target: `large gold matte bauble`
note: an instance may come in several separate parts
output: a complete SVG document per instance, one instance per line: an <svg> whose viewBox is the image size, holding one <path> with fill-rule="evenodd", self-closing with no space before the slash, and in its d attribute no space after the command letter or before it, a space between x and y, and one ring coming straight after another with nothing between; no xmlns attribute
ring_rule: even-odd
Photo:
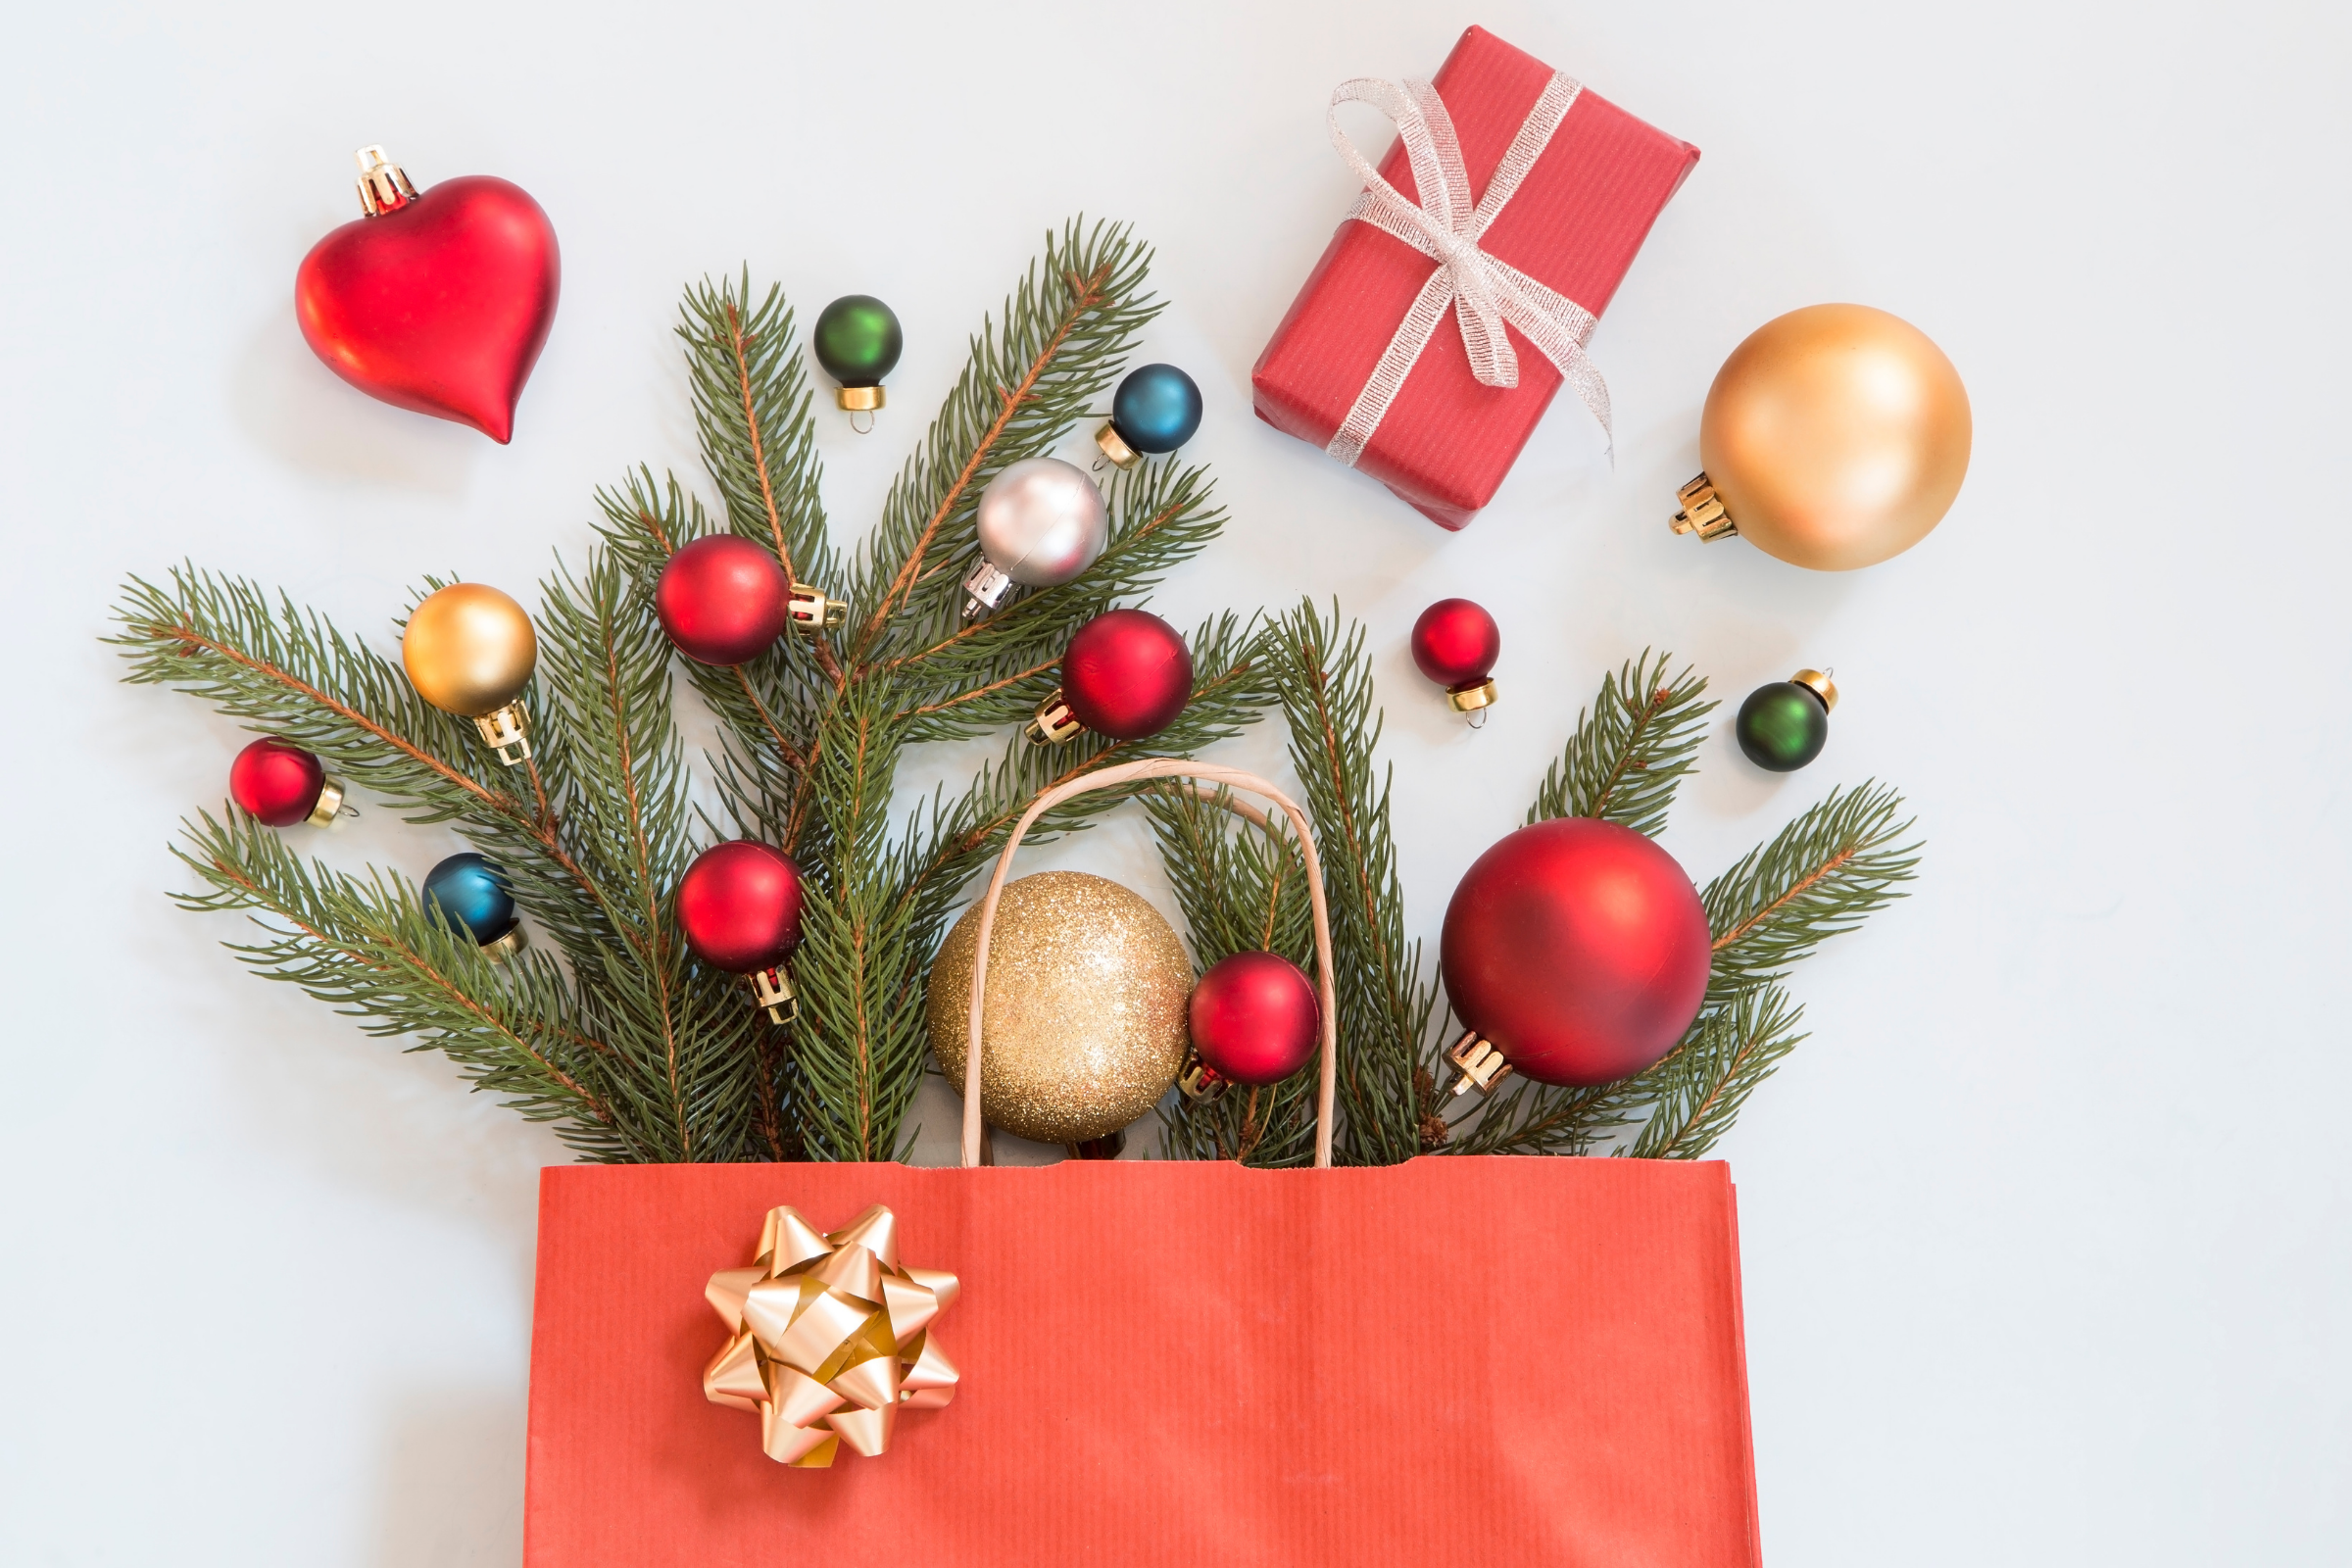
<svg viewBox="0 0 2352 1568"><path fill-rule="evenodd" d="M407 674L419 694L434 707L458 715L479 717L511 704L528 683L536 665L536 640L531 620L515 601L492 586L461 582L439 590L422 601L412 613L403 636L402 651Z"/></svg>
<svg viewBox="0 0 2352 1568"><path fill-rule="evenodd" d="M1068 1145L1107 1136L1147 1114L1172 1085L1186 1057L1193 968L1177 933L1150 903L1116 883L1085 873L1049 870L1010 881L1002 890L993 931L984 1010L981 1111L987 1122L1020 1138ZM960 1093L964 1080L971 980L980 907L976 903L953 927L930 971L926 1006L931 1045L951 1087Z"/></svg>
<svg viewBox="0 0 2352 1568"><path fill-rule="evenodd" d="M1940 521L1961 488L1970 456L1973 423L1964 385L1950 362L1928 336L1889 313L1859 305L1836 304L1804 308L1767 322L1737 348L1716 375L1702 411L1700 461L1732 530L1780 560L1818 570L1845 570L1874 564L1912 547Z"/></svg>

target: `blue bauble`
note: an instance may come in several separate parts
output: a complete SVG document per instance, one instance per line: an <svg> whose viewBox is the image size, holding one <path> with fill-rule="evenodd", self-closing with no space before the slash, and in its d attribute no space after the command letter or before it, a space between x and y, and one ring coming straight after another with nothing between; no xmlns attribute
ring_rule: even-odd
<svg viewBox="0 0 2352 1568"><path fill-rule="evenodd" d="M1161 454L1174 451L1191 439L1200 424L1203 408L1200 390L1188 373L1169 364L1150 364L1139 368L1123 378L1112 401L1111 421L1119 437L1137 453Z"/></svg>
<svg viewBox="0 0 2352 1568"><path fill-rule="evenodd" d="M422 900L427 916L440 913L464 926L478 944L489 944L506 935L516 923L515 906L496 865L478 854L468 852L451 856L434 866L423 881Z"/></svg>

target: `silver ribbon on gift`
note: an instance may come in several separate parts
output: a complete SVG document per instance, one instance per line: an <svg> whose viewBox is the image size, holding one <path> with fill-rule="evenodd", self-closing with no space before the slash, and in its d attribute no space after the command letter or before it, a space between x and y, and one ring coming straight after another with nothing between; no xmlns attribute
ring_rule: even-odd
<svg viewBox="0 0 2352 1568"><path fill-rule="evenodd" d="M1592 313L1481 248L1480 241L1539 160L1581 89L1579 82L1555 73L1546 84L1475 205L1451 119L1431 82L1409 78L1400 85L1374 78L1354 78L1336 87L1326 119L1333 143L1365 184L1345 220L1362 220L1438 262L1326 451L1348 466L1354 466L1450 306L1455 313L1473 373L1483 385L1508 389L1518 384L1517 357L1504 323L1517 328L1559 371L1608 434L1610 421L1607 388L1583 350L1597 320ZM1421 198L1417 206L1386 181L1340 127L1338 106L1349 102L1369 103L1396 124Z"/></svg>

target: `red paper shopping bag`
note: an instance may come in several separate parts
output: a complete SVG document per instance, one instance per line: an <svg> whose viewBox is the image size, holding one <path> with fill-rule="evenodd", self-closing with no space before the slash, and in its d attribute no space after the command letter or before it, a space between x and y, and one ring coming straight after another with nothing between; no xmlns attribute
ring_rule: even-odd
<svg viewBox="0 0 2352 1568"><path fill-rule="evenodd" d="M803 1562L1225 1564L1551 1563L1668 1568L1754 1568L1758 1555L1743 1365L1735 1198L1725 1166L1613 1159L1423 1157L1395 1167L1258 1171L1224 1162L1073 1161L1036 1170L849 1164L559 1167L544 1174L531 1384L526 1550L528 1568L712 1568ZM705 1287L751 1256L767 1211L788 1203L815 1227L841 1228L877 1202L894 1210L899 1261L958 1276L955 1298L926 1327L957 1370L952 1404L899 1410L887 1452L801 1470L765 1457L760 1417L706 1398L705 1369L731 1335ZM1246 790L1259 781L1201 763L1155 761L1111 768L1042 797L1013 836L1065 794L1178 772Z"/></svg>

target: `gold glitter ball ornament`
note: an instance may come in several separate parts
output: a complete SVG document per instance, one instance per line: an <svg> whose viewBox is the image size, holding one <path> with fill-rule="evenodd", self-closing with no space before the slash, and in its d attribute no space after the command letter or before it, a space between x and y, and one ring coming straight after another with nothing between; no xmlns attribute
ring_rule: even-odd
<svg viewBox="0 0 2352 1568"><path fill-rule="evenodd" d="M1020 1138L1064 1145L1089 1142L1127 1126L1148 1112L1173 1084L1186 1056L1192 965L1177 933L1149 902L1113 881L1080 872L1047 871L1012 880L1002 891L993 931L984 1008L982 1112L987 1122ZM971 979L981 906L974 904L952 929L930 970L926 1015L934 1054L954 1088L964 1082Z"/></svg>

